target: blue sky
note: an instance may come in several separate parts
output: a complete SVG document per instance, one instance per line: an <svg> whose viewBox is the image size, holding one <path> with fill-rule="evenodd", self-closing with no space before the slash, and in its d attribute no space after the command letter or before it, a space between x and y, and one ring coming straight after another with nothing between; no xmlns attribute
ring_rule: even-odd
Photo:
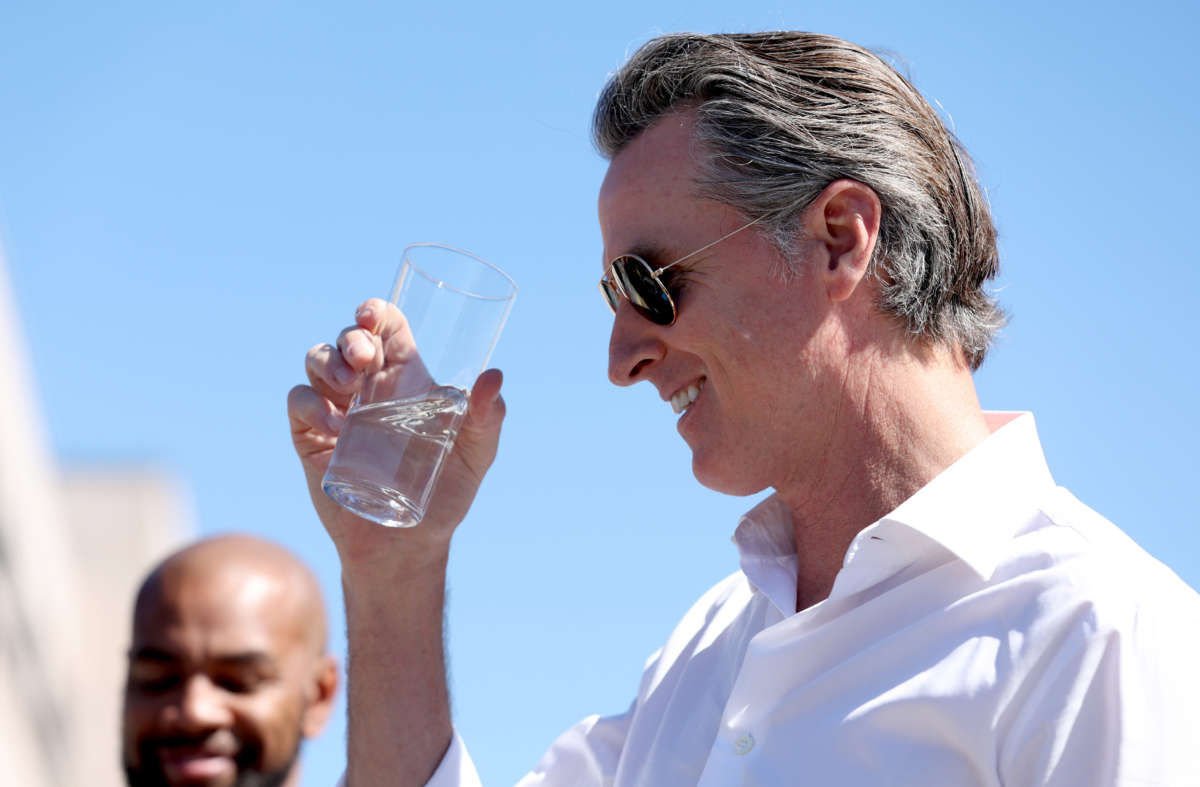
<svg viewBox="0 0 1200 787"><path fill-rule="evenodd" d="M634 691L642 663L700 592L737 567L729 533L751 500L724 497L698 487L669 409L650 388L615 389L604 377L609 316L596 291L600 249L594 198L605 168L587 137L591 106L606 75L637 45L660 31L798 28L830 33L900 55L917 87L941 104L976 161L1000 230L1003 272L997 289L1013 320L976 380L985 408L1034 410L1055 477L1195 586L1200 585L1200 542L1195 509L1200 268L1195 239L1200 161L1194 54L1196 5L1185 3L682 3L526 4L280 3L0 3L0 229L54 449L64 461L151 464L176 474L190 487L202 532L248 529L286 542L316 567L342 631L337 557L310 509L288 436L283 402L310 345L333 338L363 298L388 292L402 246L417 239L450 242L492 259L514 276L522 290L493 362L505 370L509 412L498 460L455 544L448 618L455 713L487 783L510 783L531 766L554 735L587 713L621 711ZM342 767L341 721L306 752L306 784L330 784Z"/></svg>

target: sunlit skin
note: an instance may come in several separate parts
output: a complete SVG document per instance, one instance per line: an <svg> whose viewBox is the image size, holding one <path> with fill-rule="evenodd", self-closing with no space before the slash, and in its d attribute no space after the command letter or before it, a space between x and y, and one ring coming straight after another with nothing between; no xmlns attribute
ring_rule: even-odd
<svg viewBox="0 0 1200 787"><path fill-rule="evenodd" d="M878 235L881 207L875 192L854 180L833 181L803 213L795 255L788 260L755 226L680 264L670 280L679 313L673 326L654 325L623 301L617 309L610 339L609 376L618 386L648 381L664 401L689 384L704 380L700 396L678 419L678 431L692 450L694 475L709 488L741 496L773 487L790 506L800 564L796 607L802 608L826 596L853 535L903 501L988 434L967 366L958 350L911 339L900 322L877 309L878 290L867 269ZM703 152L693 140L692 112L670 114L638 136L612 160L601 190L598 207L606 261L620 254L638 253L656 267L691 252L754 218L697 194L697 159ZM794 274L782 275L790 261Z"/></svg>
<svg viewBox="0 0 1200 787"><path fill-rule="evenodd" d="M124 707L123 756L130 785L194 785L198 787L294 787L299 784L298 751L302 739L318 735L328 718L338 681L337 664L325 651L326 623L317 581L292 555L274 544L245 536L228 536L200 542L170 557L146 578L135 606Z"/></svg>

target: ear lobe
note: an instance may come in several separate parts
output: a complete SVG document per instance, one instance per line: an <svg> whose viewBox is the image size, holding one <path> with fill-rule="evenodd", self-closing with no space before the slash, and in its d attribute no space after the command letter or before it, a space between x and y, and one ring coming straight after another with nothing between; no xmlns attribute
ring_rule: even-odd
<svg viewBox="0 0 1200 787"><path fill-rule="evenodd" d="M303 712L301 730L304 738L313 738L320 734L328 720L333 708L339 682L339 672L336 660L331 656L325 655L314 666L314 673L312 679L312 696Z"/></svg>
<svg viewBox="0 0 1200 787"><path fill-rule="evenodd" d="M878 236L882 210L878 196L871 188L859 182L847 179L841 179L830 183L810 206L806 223L810 239L819 242L824 254L822 276L829 298L834 301L844 301L852 295L866 275Z"/></svg>

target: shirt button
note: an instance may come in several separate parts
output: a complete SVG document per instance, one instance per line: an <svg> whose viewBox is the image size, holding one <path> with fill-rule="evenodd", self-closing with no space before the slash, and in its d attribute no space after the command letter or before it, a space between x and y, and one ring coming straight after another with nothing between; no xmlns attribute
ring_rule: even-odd
<svg viewBox="0 0 1200 787"><path fill-rule="evenodd" d="M733 748L736 755L744 755L750 752L755 745L755 740L752 734L746 733L736 739L733 743Z"/></svg>

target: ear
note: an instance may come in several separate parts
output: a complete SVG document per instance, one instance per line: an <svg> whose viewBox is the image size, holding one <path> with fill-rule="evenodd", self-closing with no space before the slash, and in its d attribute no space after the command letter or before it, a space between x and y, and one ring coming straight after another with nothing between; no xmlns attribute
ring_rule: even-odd
<svg viewBox="0 0 1200 787"><path fill-rule="evenodd" d="M882 210L880 201L873 189L857 181L846 179L839 179L829 184L807 209L804 222L808 242L822 251L819 256L820 270L812 271L821 277L829 297L834 301L844 301L853 294L866 275L878 236Z"/></svg>
<svg viewBox="0 0 1200 787"><path fill-rule="evenodd" d="M311 700L303 712L301 729L304 738L313 738L320 734L331 714L339 682L339 670L336 660L326 653L313 666L313 673L310 679Z"/></svg>

